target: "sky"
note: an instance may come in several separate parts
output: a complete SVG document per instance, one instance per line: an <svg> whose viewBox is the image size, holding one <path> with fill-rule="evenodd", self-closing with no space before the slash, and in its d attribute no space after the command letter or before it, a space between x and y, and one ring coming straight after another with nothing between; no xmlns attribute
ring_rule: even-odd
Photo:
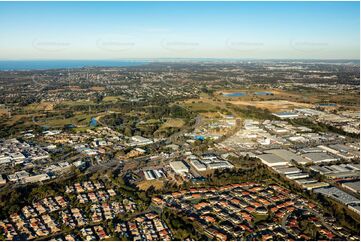
<svg viewBox="0 0 361 242"><path fill-rule="evenodd" d="M263 59L359 59L360 51L360 10L359 2L0 2L0 60L65 59L136 59L159 58L227 58L246 59L250 58Z"/></svg>

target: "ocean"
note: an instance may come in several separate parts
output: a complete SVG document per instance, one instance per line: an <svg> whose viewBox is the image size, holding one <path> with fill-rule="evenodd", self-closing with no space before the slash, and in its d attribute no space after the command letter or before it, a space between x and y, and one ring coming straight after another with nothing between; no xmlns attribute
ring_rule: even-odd
<svg viewBox="0 0 361 242"><path fill-rule="evenodd" d="M16 61L18 60L10 61L0 60L0 71L16 71L39 70L59 69L70 68L95 67L122 67L142 65L149 62L137 60L132 61L122 60L116 61L118 60L22 60Z"/></svg>

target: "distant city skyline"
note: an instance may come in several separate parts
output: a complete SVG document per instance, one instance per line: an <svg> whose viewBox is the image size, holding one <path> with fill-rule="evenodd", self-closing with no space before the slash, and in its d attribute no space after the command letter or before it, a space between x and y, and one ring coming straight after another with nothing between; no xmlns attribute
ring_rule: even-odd
<svg viewBox="0 0 361 242"><path fill-rule="evenodd" d="M359 2L0 2L0 26L2 38L0 38L0 60L82 60L182 58L271 59L360 59L360 23Z"/></svg>

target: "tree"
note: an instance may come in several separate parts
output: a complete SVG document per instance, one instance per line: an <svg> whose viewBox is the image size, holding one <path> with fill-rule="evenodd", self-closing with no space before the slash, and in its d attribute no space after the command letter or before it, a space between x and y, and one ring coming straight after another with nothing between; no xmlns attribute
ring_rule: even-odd
<svg viewBox="0 0 361 242"><path fill-rule="evenodd" d="M132 129L128 126L126 126L124 130L124 135L130 137L133 135Z"/></svg>
<svg viewBox="0 0 361 242"><path fill-rule="evenodd" d="M64 114L64 118L67 119L73 117L74 117L74 113L71 111L66 111Z"/></svg>

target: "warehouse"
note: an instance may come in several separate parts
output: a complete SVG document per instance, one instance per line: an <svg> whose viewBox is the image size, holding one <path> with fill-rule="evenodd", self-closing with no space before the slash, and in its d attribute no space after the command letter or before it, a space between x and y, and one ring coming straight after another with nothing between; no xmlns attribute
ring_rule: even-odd
<svg viewBox="0 0 361 242"><path fill-rule="evenodd" d="M278 156L277 156L273 154L262 154L264 155L259 155L258 158L266 165L270 167L279 166L286 166L290 163L288 161L284 160Z"/></svg>
<svg viewBox="0 0 361 242"><path fill-rule="evenodd" d="M310 190L321 188L324 187L328 187L329 185L329 183L321 182L315 182L317 183L312 183L304 184L301 186L305 189Z"/></svg>
<svg viewBox="0 0 361 242"><path fill-rule="evenodd" d="M279 167L273 167L273 168L277 173L286 175L300 173L301 171L301 170L295 167L286 167L283 166Z"/></svg>
<svg viewBox="0 0 361 242"><path fill-rule="evenodd" d="M317 165L313 165L313 166L308 167L311 168L309 169L315 172L320 173L322 175L328 174L332 172L334 172L326 167L322 167Z"/></svg>
<svg viewBox="0 0 361 242"><path fill-rule="evenodd" d="M50 179L49 175L45 174L41 174L32 176L24 177L21 181L25 183L34 183L42 181L45 181Z"/></svg>
<svg viewBox="0 0 361 242"><path fill-rule="evenodd" d="M296 183L300 185L314 183L318 182L318 180L311 178L305 178L303 179L299 179L295 180Z"/></svg>
<svg viewBox="0 0 361 242"><path fill-rule="evenodd" d="M0 175L0 185L2 185L6 184L6 180L3 178L1 174Z"/></svg>
<svg viewBox="0 0 361 242"><path fill-rule="evenodd" d="M331 165L330 168L335 171L342 172L347 172L351 170L344 167L337 165Z"/></svg>
<svg viewBox="0 0 361 242"><path fill-rule="evenodd" d="M339 159L327 154L328 153L322 152L319 152L315 153L308 153L303 155L306 159L313 162L314 163L327 163L339 160Z"/></svg>
<svg viewBox="0 0 361 242"><path fill-rule="evenodd" d="M299 115L297 113L291 112L280 112L278 113L273 113L273 115L279 118L284 119L297 118Z"/></svg>
<svg viewBox="0 0 361 242"><path fill-rule="evenodd" d="M173 170L175 173L183 175L185 173L189 172L189 169L183 161L172 161L174 162L170 162L170 166Z"/></svg>
<svg viewBox="0 0 361 242"><path fill-rule="evenodd" d="M232 169L233 167L233 165L226 161L218 161L220 162L215 162L207 164L207 167L210 169L225 169L227 168Z"/></svg>
<svg viewBox="0 0 361 242"><path fill-rule="evenodd" d="M284 160L288 162L293 161L294 161L298 164L302 164L303 165L309 162L309 161L294 153L288 150L282 149L271 149L273 150L268 150L264 152L266 153L273 154Z"/></svg>
<svg viewBox="0 0 361 242"><path fill-rule="evenodd" d="M298 174L294 174L286 175L287 178L293 180L304 178L308 178L309 176L309 174L307 173L296 173Z"/></svg>
<svg viewBox="0 0 361 242"><path fill-rule="evenodd" d="M304 154L307 153L315 153L326 152L326 151L320 148L316 147L312 147L310 148L304 148L300 150L299 151Z"/></svg>
<svg viewBox="0 0 361 242"><path fill-rule="evenodd" d="M324 195L334 199L346 205L353 203L360 203L358 198L355 197L346 193L339 189L335 187L329 187L327 188L323 188L315 189L314 192L324 194Z"/></svg>
<svg viewBox="0 0 361 242"><path fill-rule="evenodd" d="M354 170L355 170L359 171L360 169L360 164L347 164L346 167L348 167Z"/></svg>
<svg viewBox="0 0 361 242"><path fill-rule="evenodd" d="M165 176L162 170L158 170L154 169L155 170L147 170L143 171L143 172L145 176L146 180L152 180L161 178Z"/></svg>
<svg viewBox="0 0 361 242"><path fill-rule="evenodd" d="M206 165L202 163L198 160L196 159L192 159L190 162L193 167L198 171L205 171L207 169Z"/></svg>
<svg viewBox="0 0 361 242"><path fill-rule="evenodd" d="M360 180L356 180L358 181L354 181L342 183L342 186L351 191L355 193L360 193Z"/></svg>

